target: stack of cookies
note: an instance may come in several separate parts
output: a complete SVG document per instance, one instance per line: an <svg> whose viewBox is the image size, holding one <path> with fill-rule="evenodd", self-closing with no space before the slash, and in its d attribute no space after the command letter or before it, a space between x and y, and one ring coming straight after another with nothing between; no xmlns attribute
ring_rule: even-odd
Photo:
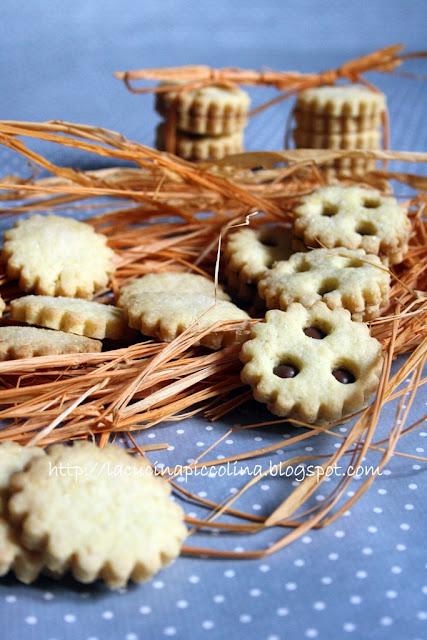
<svg viewBox="0 0 427 640"><path fill-rule="evenodd" d="M364 86L352 85L348 86L326 86L306 90L299 94L293 113L296 125L292 133L296 148L331 149L369 149L373 150L381 148L381 131L382 117L386 107L384 94L370 90ZM335 161L328 166L329 173L335 173L342 176L351 175L360 175L376 167L373 159L357 158L342 158Z"/></svg>
<svg viewBox="0 0 427 640"><path fill-rule="evenodd" d="M156 97L156 110L164 119L171 118L176 125L175 144L175 154L185 159L197 161L218 160L226 156L243 150L243 134L247 121L247 117L250 101L248 94L237 87L226 87L219 85L206 87L182 92L168 92L158 93ZM162 123L157 127L156 145L159 150L166 150L166 124Z"/></svg>

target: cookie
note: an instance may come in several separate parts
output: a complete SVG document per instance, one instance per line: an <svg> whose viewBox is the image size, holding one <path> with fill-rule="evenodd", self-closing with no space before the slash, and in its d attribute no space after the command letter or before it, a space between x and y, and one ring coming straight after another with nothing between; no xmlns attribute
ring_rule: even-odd
<svg viewBox="0 0 427 640"><path fill-rule="evenodd" d="M179 130L193 134L209 136L228 136L241 130L246 126L248 110L250 105L250 99L246 92L236 87L232 88L220 86L210 86L179 93L174 92L158 93L156 97L156 111L166 118L172 109L176 109L176 125Z"/></svg>
<svg viewBox="0 0 427 640"><path fill-rule="evenodd" d="M308 310L299 303L291 304L287 311L275 310L267 312L265 321L252 326L252 338L243 345L240 356L244 366L241 375L242 381L251 386L256 400L267 404L269 410L276 415L312 423L336 421L361 409L378 386L382 360L380 343L370 336L367 324L353 322L348 311L343 309L330 309L321 301Z"/></svg>
<svg viewBox="0 0 427 640"><path fill-rule="evenodd" d="M402 261L407 251L411 227L405 206L399 204L393 196L383 196L378 190L355 186L334 185L317 189L301 199L300 205L295 208L294 233L308 246L320 245L328 248L341 247L352 249L363 248L367 253L383 255L388 259L390 264L396 264Z"/></svg>
<svg viewBox="0 0 427 640"><path fill-rule="evenodd" d="M342 86L326 86L313 88L302 91L298 95L296 105L296 109L303 112L307 111L316 115L327 115L330 117L344 117L363 118L377 116L385 111L385 97L382 93L373 91L361 85L353 85Z"/></svg>
<svg viewBox="0 0 427 640"><path fill-rule="evenodd" d="M286 261L280 261L259 280L258 289L260 297L265 300L267 308L286 310L292 303L297 302L308 308L321 300L331 309L342 307L350 311L353 320L359 321L372 319L379 316L382 308L387 306L390 286L390 276L378 256L368 255L362 250L339 249L315 249L306 253L296 253Z"/></svg>
<svg viewBox="0 0 427 640"><path fill-rule="evenodd" d="M6 307L6 305L2 297L0 295L0 317L2 316L4 311Z"/></svg>
<svg viewBox="0 0 427 640"><path fill-rule="evenodd" d="M43 563L39 554L26 550L20 543L17 533L10 523L8 518L7 503L9 495L9 482L13 474L20 471L33 459L44 454L42 449L35 447L25 447L13 442L2 442L0 446L0 576L6 575L9 571L13 570L19 580L25 583L29 583L35 580L43 567Z"/></svg>
<svg viewBox="0 0 427 640"><path fill-rule="evenodd" d="M340 149L344 150L353 149L377 149L381 148L381 135L379 130L370 130L356 133L328 134L314 133L295 129L293 133L294 140L297 148L330 149Z"/></svg>
<svg viewBox="0 0 427 640"><path fill-rule="evenodd" d="M100 352L102 345L100 341L78 335L51 330L32 327L10 326L0 327L0 361L48 355L55 355L73 353Z"/></svg>
<svg viewBox="0 0 427 640"><path fill-rule="evenodd" d="M99 339L120 339L125 337L128 331L127 323L122 310L114 306L101 304L96 302L72 298L30 295L22 297L11 302L11 316L13 320L33 325L37 325L66 332Z"/></svg>
<svg viewBox="0 0 427 640"><path fill-rule="evenodd" d="M199 330L203 330L225 321L242 321L250 319L248 314L229 301L219 299L215 300L212 296L196 293L166 292L159 290L145 293L140 296L127 296L119 298L119 304L124 310L127 316L130 327L141 331L144 335L154 337L167 342L171 341L188 328L193 326ZM212 349L218 349L236 341L240 336L239 330L231 332L225 332L220 330L209 333L201 339L200 344Z"/></svg>
<svg viewBox="0 0 427 640"><path fill-rule="evenodd" d="M77 442L73 446L55 445L48 449L46 455L32 460L24 471L13 476L10 486L9 514L14 523L21 528L20 538L25 547L39 552L50 571L63 573L69 569L76 579L86 584L102 578L110 588L123 587L130 579L139 582L146 580L178 556L186 531L183 521L183 511L170 499L170 485L154 475L148 462L141 458L132 457L117 445L108 445L102 449L89 442Z"/></svg>
<svg viewBox="0 0 427 640"><path fill-rule="evenodd" d="M34 215L26 219L19 220L12 229L6 231L4 235L5 241L1 258L6 264L7 276L12 279L19 279L19 285L21 289L47 295L89 298L93 296L94 292L107 286L109 276L114 270L113 264L114 252L106 246L107 238L95 232L90 225L73 219L56 216Z"/></svg>
<svg viewBox="0 0 427 640"><path fill-rule="evenodd" d="M292 254L292 235L290 229L283 226L266 224L256 228L242 227L230 233L224 244L224 274L230 288L240 300L245 301L253 300L256 294L256 286L259 279L276 261L286 259Z"/></svg>
<svg viewBox="0 0 427 640"><path fill-rule="evenodd" d="M121 304L127 303L129 299L135 296L139 298L148 293L160 291L164 293L180 293L189 295L196 294L201 294L223 300L230 300L229 296L225 293L220 285L216 287L213 281L203 276L193 273L171 271L148 274L132 281L120 288L120 296Z"/></svg>
<svg viewBox="0 0 427 640"><path fill-rule="evenodd" d="M215 160L219 160L227 156L243 151L243 131L239 130L231 134L217 137L204 137L183 133L177 130L175 137L175 154L184 159L198 161ZM159 150L165 150L165 129L162 123L157 127L156 146Z"/></svg>
<svg viewBox="0 0 427 640"><path fill-rule="evenodd" d="M347 116L330 116L327 114L319 114L309 111L297 108L292 112L298 129L305 132L312 132L318 134L352 134L366 131L379 129L381 125L381 114L377 113L355 117Z"/></svg>

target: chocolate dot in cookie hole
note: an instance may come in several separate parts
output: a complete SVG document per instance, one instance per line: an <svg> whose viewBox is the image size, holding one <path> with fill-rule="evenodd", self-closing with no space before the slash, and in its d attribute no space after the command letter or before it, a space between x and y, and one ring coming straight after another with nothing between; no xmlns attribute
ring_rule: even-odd
<svg viewBox="0 0 427 640"><path fill-rule="evenodd" d="M275 238L269 237L263 237L262 239L261 237L261 242L264 246L271 247L275 247L277 246L277 242Z"/></svg>
<svg viewBox="0 0 427 640"><path fill-rule="evenodd" d="M354 383L356 379L354 375L347 368L343 367L337 367L332 370L332 374L339 383L344 384L350 384Z"/></svg>
<svg viewBox="0 0 427 640"><path fill-rule="evenodd" d="M273 374L283 379L293 378L297 376L299 372L298 367L291 363L282 363L275 366L273 370Z"/></svg>
<svg viewBox="0 0 427 640"><path fill-rule="evenodd" d="M322 211L321 215L327 217L331 217L335 216L338 212L339 211L339 207L338 206L331 203L327 202L323 203Z"/></svg>
<svg viewBox="0 0 427 640"><path fill-rule="evenodd" d="M323 281L320 286L318 290L318 295L323 296L337 289L339 285L338 281L335 279L331 278Z"/></svg>
<svg viewBox="0 0 427 640"><path fill-rule="evenodd" d="M372 236L376 235L377 231L376 226L371 222L365 221L360 223L356 229L356 232L360 234L362 236Z"/></svg>
<svg viewBox="0 0 427 640"><path fill-rule="evenodd" d="M324 339L327 335L323 330L318 327L313 325L313 326L306 327L303 331L306 336L313 339L320 340Z"/></svg>
<svg viewBox="0 0 427 640"><path fill-rule="evenodd" d="M374 209L379 208L381 203L379 199L374 197L370 198L368 197L364 199L362 203L363 207L369 209Z"/></svg>

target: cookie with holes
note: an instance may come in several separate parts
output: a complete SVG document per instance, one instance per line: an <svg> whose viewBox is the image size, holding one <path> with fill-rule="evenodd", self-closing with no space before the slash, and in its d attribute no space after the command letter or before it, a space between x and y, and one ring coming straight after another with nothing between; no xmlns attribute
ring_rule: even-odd
<svg viewBox="0 0 427 640"><path fill-rule="evenodd" d="M294 233L309 246L342 247L353 249L362 248L368 253L386 257L390 264L397 264L403 260L407 252L411 227L405 206L399 204L394 197L381 195L378 190L356 186L334 185L320 188L303 197L294 211Z"/></svg>
<svg viewBox="0 0 427 640"><path fill-rule="evenodd" d="M390 286L390 275L378 256L367 254L362 250L338 249L315 249L306 253L295 253L286 261L280 261L259 280L258 289L260 297L265 300L267 308L285 310L295 301L310 309L316 302L323 301L332 309L343 307L349 310L353 320L359 321L372 319L380 315L381 309L387 306Z"/></svg>
<svg viewBox="0 0 427 640"><path fill-rule="evenodd" d="M224 275L229 287L241 301L251 301L255 299L257 282L277 261L287 259L292 253L292 235L289 228L279 225L266 224L256 228L242 227L230 234L226 241L224 249Z"/></svg>
<svg viewBox="0 0 427 640"><path fill-rule="evenodd" d="M318 303L308 310L299 303L293 303L287 311L273 310L266 313L265 321L252 326L252 338L243 345L240 356L243 365L241 380L252 387L254 398L258 401L264 403L273 414L309 423L319 423L337 421L361 409L378 387L382 361L381 344L370 336L367 324L352 322L349 311L342 309L330 309L323 303Z"/></svg>

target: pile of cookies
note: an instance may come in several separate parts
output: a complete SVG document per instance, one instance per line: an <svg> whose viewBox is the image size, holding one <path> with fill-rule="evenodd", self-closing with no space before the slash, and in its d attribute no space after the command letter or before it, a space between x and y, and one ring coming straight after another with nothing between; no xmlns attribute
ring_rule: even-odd
<svg viewBox="0 0 427 640"><path fill-rule="evenodd" d="M385 95L379 92L375 92L363 86L350 85L348 86L326 86L305 90L299 94L293 111L296 126L292 132L296 148L331 149L381 149L381 125L386 106ZM343 158L336 160L329 165L329 174L350 175L360 175L375 168L375 160L360 158Z"/></svg>
<svg viewBox="0 0 427 640"><path fill-rule="evenodd" d="M218 160L226 156L243 150L243 137L250 101L248 94L239 88L219 85L205 87L182 92L161 92L157 94L155 107L158 113L165 119L172 118L176 126L175 137L175 154L185 159L197 161ZM157 127L156 140L157 149L165 150L166 144L166 124L162 123Z"/></svg>
<svg viewBox="0 0 427 640"><path fill-rule="evenodd" d="M101 578L112 589L125 586L128 581L143 582L178 556L187 533L182 510L170 499L170 485L154 474L148 462L139 456L133 457L117 445L107 445L103 450L89 442L76 442L71 446L55 445L46 450L31 446L25 447L13 442L0 443L0 577L13 570L18 579L25 583L32 583L42 572L57 578L69 572L80 582L89 583Z"/></svg>

